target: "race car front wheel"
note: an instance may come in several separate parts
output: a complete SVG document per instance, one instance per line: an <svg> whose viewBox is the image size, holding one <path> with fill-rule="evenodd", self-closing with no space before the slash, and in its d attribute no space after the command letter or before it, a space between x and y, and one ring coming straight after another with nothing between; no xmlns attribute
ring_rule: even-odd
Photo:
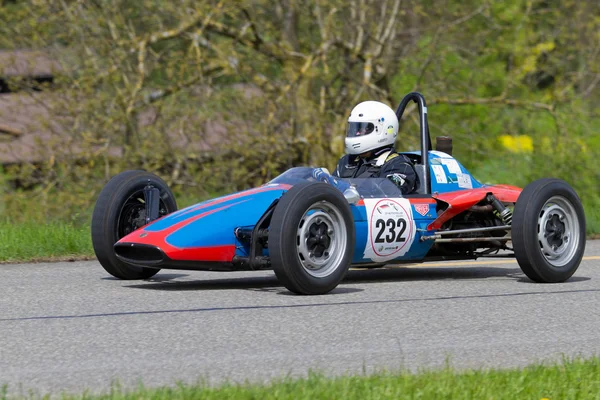
<svg viewBox="0 0 600 400"><path fill-rule="evenodd" d="M145 209L144 188L149 184L159 190L159 217L166 215L177 210L175 197L164 181L152 173L138 170L122 172L115 176L105 185L98 198L93 212L91 228L92 242L97 259L105 270L115 277L128 280L135 279L146 279L156 274L160 269L133 266L125 263L117 258L113 246L118 240L139 228L145 224Z"/></svg>
<svg viewBox="0 0 600 400"><path fill-rule="evenodd" d="M519 197L515 206L512 225L512 239L515 255L522 270L532 281L547 283L563 282L571 277L578 268L584 253L586 241L586 227L584 211L580 200L575 191L564 181L557 179L540 179L526 186Z"/></svg>
<svg viewBox="0 0 600 400"><path fill-rule="evenodd" d="M330 185L318 182L306 182L294 186L281 198L274 211L269 230L268 246L271 263L276 275L286 288L294 293L307 295L328 293L335 288L344 277L350 266L354 250L355 236L353 217L349 204L341 192Z"/></svg>

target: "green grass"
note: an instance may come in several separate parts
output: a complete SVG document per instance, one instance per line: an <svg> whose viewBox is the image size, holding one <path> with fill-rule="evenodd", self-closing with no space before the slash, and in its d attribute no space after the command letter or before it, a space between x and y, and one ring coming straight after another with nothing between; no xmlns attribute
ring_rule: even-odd
<svg viewBox="0 0 600 400"><path fill-rule="evenodd" d="M76 207L65 207L61 210L56 210L59 203L54 201L51 206L37 204L35 198L24 198L17 201L13 200L6 205L0 195L0 263L15 262L94 258L90 231L91 209L86 208L75 211ZM181 196L178 200L179 209L202 201L190 196ZM209 198L216 197L222 194L217 193L211 194ZM20 213L24 209L29 210L27 214ZM16 219L3 216L14 215ZM64 212L57 215L57 211Z"/></svg>
<svg viewBox="0 0 600 400"><path fill-rule="evenodd" d="M53 222L45 224L40 224L28 222L11 223L3 220L0 224L0 262L79 258L92 257L93 253L89 226L77 226L71 223L63 222Z"/></svg>
<svg viewBox="0 0 600 400"><path fill-rule="evenodd" d="M402 372L328 378L321 374L311 373L305 378L295 379L289 378L265 384L228 384L212 387L204 384L194 385L180 385L155 389L141 387L132 391L125 391L114 387L109 393L99 396L89 395L63 396L64 399L228 399L236 400L249 399L343 399L351 400L376 399L528 399L600 399L600 358L567 360L553 365L533 365L523 369L497 370L456 371L451 368L416 373Z"/></svg>
<svg viewBox="0 0 600 400"><path fill-rule="evenodd" d="M600 210L594 207L585 207L586 223L587 232L590 237L596 238L600 237Z"/></svg>

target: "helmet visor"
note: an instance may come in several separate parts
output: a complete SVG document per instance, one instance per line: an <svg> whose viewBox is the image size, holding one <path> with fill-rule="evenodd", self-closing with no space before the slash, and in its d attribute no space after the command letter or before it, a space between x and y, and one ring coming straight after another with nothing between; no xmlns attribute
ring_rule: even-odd
<svg viewBox="0 0 600 400"><path fill-rule="evenodd" d="M368 135L374 131L374 124L369 122L348 122L347 137L355 137Z"/></svg>

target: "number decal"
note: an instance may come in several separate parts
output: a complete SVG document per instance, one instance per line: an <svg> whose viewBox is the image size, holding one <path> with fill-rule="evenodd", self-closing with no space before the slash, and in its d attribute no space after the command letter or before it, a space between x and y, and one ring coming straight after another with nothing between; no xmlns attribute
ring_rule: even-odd
<svg viewBox="0 0 600 400"><path fill-rule="evenodd" d="M374 241L376 243L391 243L396 242L400 243L406 241L406 239L403 235L407 227L407 223L404 218L400 218L396 221L390 218L385 221L381 219L376 220L376 227L379 231ZM396 228L400 229L398 234L396 237ZM385 239L382 237L385 232ZM386 225L388 228L386 231Z"/></svg>
<svg viewBox="0 0 600 400"><path fill-rule="evenodd" d="M386 235L386 242L388 243L392 243L394 240L396 236L395 233L395 226L396 228L395 221L392 219L388 219L386 224L389 228L389 232L390 231L388 235Z"/></svg>
<svg viewBox="0 0 600 400"><path fill-rule="evenodd" d="M382 238L381 237L385 230L385 224L384 220L380 219L379 218L376 222L376 228L380 228L379 232L376 237L375 242L376 243L384 243L384 239Z"/></svg>
<svg viewBox="0 0 600 400"><path fill-rule="evenodd" d="M365 204L368 220L368 235L363 258L378 262L384 262L400 258L409 252L415 240L416 225L412 213L412 207L409 200L401 198L395 199L384 198L382 199L365 199Z"/></svg>
<svg viewBox="0 0 600 400"><path fill-rule="evenodd" d="M406 239L403 235L407 227L407 223L405 219L401 218L399 218L397 222L398 226L399 228L400 226L400 231L396 240L396 242L404 242L407 240Z"/></svg>

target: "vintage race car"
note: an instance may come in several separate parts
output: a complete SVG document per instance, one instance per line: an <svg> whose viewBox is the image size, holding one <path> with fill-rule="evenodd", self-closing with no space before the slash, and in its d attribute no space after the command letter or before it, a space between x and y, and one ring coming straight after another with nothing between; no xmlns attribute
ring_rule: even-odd
<svg viewBox="0 0 600 400"><path fill-rule="evenodd" d="M408 102L416 101L420 114L421 151L404 153L414 161L419 181L416 193L403 196L399 188L389 179L337 179L308 167L292 168L263 186L202 202L178 211L175 198L165 182L153 174L142 171L126 171L112 178L99 195L92 217L92 241L97 258L107 272L120 279L147 279L162 269L229 271L273 269L277 277L288 290L300 294L323 294L335 289L350 267L374 267L394 263L411 263L435 260L463 260L493 255L500 251L515 257L524 273L535 282L561 282L567 280L578 268L584 253L586 232L584 211L579 197L566 182L556 179L539 179L522 189L505 185L486 185L479 182L452 156L447 140L438 140L447 152L432 149L427 120L427 110L424 98L418 93L410 93L401 102L396 113L400 121Z"/></svg>

